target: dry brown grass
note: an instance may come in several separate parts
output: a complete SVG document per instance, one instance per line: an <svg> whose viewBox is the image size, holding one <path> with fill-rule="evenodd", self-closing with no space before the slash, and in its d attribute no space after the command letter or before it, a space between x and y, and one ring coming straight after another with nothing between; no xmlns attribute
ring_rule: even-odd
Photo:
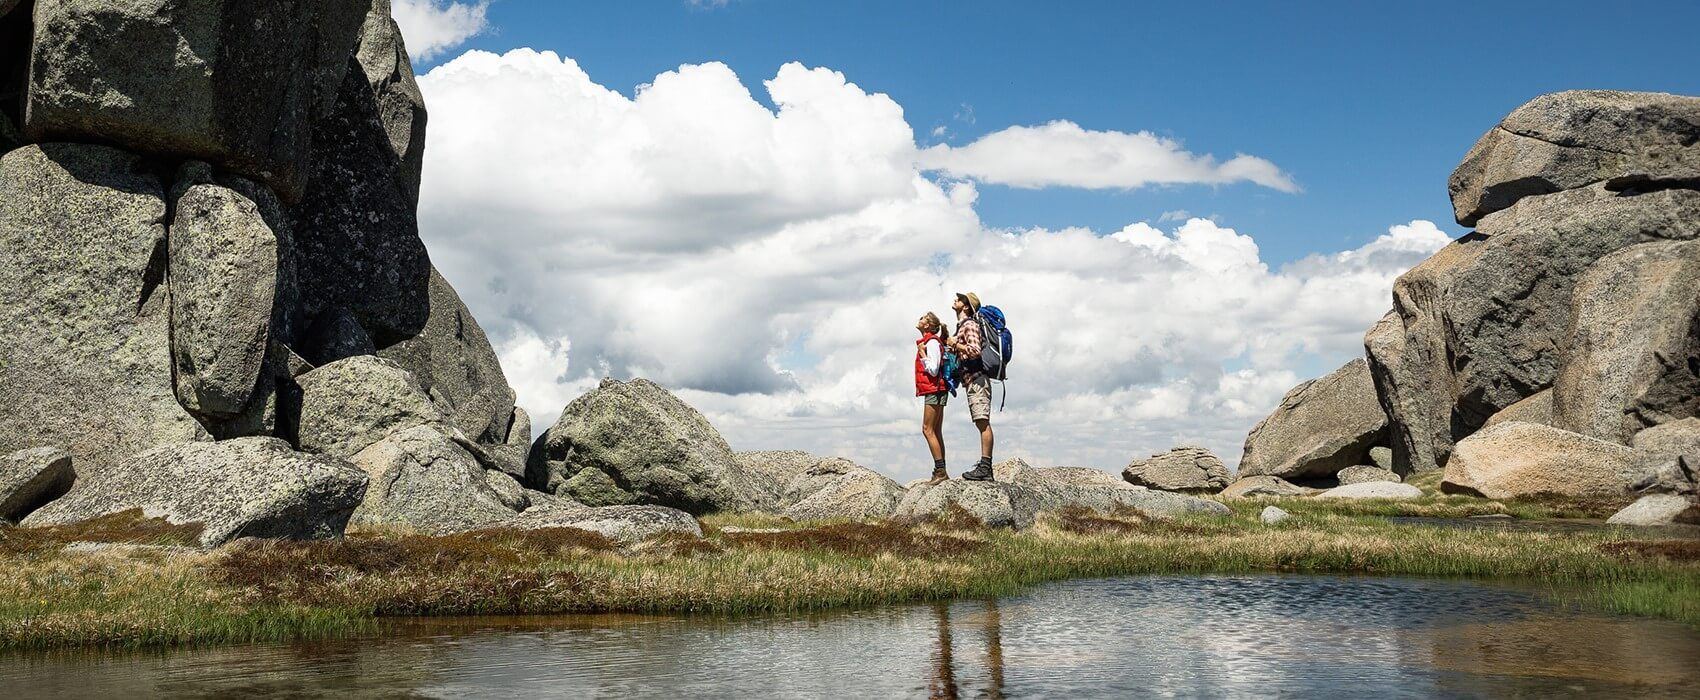
<svg viewBox="0 0 1700 700"><path fill-rule="evenodd" d="M1640 558L1660 558L1675 562L1700 562L1700 541L1688 540L1663 540L1659 541L1626 541L1605 543L1599 547L1602 552L1629 559Z"/></svg>
<svg viewBox="0 0 1700 700"><path fill-rule="evenodd" d="M795 551L814 550L859 557L871 557L887 554L901 557L931 559L972 554L985 548L984 541L886 522L867 523L849 522L813 528L766 533L733 533L724 535L725 540L736 546L791 550ZM976 529L981 529L980 521L969 516ZM962 532L957 527L950 532Z"/></svg>
<svg viewBox="0 0 1700 700"><path fill-rule="evenodd" d="M75 542L88 542L151 545L197 546L204 527L198 523L172 524L162 518L145 518L141 509L137 508L66 525L34 528L0 526L0 555L24 555L55 551L67 544Z"/></svg>

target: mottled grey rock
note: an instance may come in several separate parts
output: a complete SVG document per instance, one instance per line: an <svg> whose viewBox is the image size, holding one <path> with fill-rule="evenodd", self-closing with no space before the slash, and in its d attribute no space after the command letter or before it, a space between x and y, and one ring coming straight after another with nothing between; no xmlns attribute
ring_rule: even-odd
<svg viewBox="0 0 1700 700"><path fill-rule="evenodd" d="M379 350L377 355L395 362L415 375L427 391L442 401L451 420L464 433L482 445L500 445L506 441L515 403L515 394L508 384L496 354L483 331L446 280L432 268L429 283L429 317L416 335Z"/></svg>
<svg viewBox="0 0 1700 700"><path fill-rule="evenodd" d="M178 404L173 388L169 334L170 315L165 276L165 202L162 182L136 156L104 146L42 143L13 150L0 159L0 329L0 444L0 453L47 444L63 446L86 471L103 471L116 461L153 447L209 437L200 424Z"/></svg>
<svg viewBox="0 0 1700 700"><path fill-rule="evenodd" d="M1631 490L1638 493L1667 493L1685 495L1693 495L1700 491L1700 475L1695 467L1700 467L1700 418L1687 418L1666 423L1639 431L1631 440L1639 475L1631 486Z"/></svg>
<svg viewBox="0 0 1700 700"><path fill-rule="evenodd" d="M547 505L533 507L517 516L492 525L489 527L521 529L542 529L560 527L574 528L599 533L618 543L630 544L661 535L674 534L696 537L702 537L700 523L688 513L676 509L658 506L631 505L575 508Z"/></svg>
<svg viewBox="0 0 1700 700"><path fill-rule="evenodd" d="M1555 425L1571 431L1626 445L1643 428L1700 414L1700 241L1637 244L1602 258L1578 280L1574 294L1570 335L1553 389Z"/></svg>
<svg viewBox="0 0 1700 700"><path fill-rule="evenodd" d="M356 56L374 94L378 116L398 161L394 176L400 188L413 200L417 201L423 158L427 113L399 27L392 18L390 0L375 0L362 28Z"/></svg>
<svg viewBox="0 0 1700 700"><path fill-rule="evenodd" d="M546 492L569 496L589 505L645 504L664 505L696 513L751 510L761 502L760 486L744 475L727 443L701 414L655 383L640 378L625 382L605 378L598 387L569 403L558 420L533 447L527 467L527 486Z"/></svg>
<svg viewBox="0 0 1700 700"><path fill-rule="evenodd" d="M839 518L862 520L887 517L893 513L905 489L884 475L841 458L830 458L816 462L791 479L786 488L784 497L780 503L783 515L794 520L817 520Z"/></svg>
<svg viewBox="0 0 1700 700"><path fill-rule="evenodd" d="M204 421L223 422L246 412L256 398L264 402L268 389L261 380L270 347L274 319L280 315L277 305L288 292L280 293L280 284L293 279L292 271L280 275L280 263L287 263L287 229L281 226L281 210L268 191L249 182L238 190L211 183L180 183L168 244L168 265L171 294L171 345L175 368L175 386L179 403Z"/></svg>
<svg viewBox="0 0 1700 700"><path fill-rule="evenodd" d="M213 547L241 537L309 539L340 536L367 488L367 475L346 461L329 456L297 453L281 440L261 436L228 440L161 446L101 469L81 469L71 491L24 518L24 526L61 525L138 508L148 517L163 517L174 524L202 523L201 544Z"/></svg>
<svg viewBox="0 0 1700 700"><path fill-rule="evenodd" d="M1151 489L1128 483L1100 470L1075 467L1034 468L1018 459L1004 462L1001 474L994 468L995 479L1023 489L1037 497L1039 512L1054 512L1073 507L1084 508L1103 514L1129 509L1151 519L1169 519L1188 514L1227 515L1230 510L1221 503L1192 496Z"/></svg>
<svg viewBox="0 0 1700 700"><path fill-rule="evenodd" d="M1232 481L1232 477L1220 459L1206 449L1198 447L1178 447L1145 459L1132 461L1122 472L1123 479L1133 485L1169 491L1215 493L1224 488Z"/></svg>
<svg viewBox="0 0 1700 700"><path fill-rule="evenodd" d="M43 447L17 451L0 457L0 519L14 523L46 503L62 495L72 486L75 479L71 456L59 448Z"/></svg>
<svg viewBox="0 0 1700 700"><path fill-rule="evenodd" d="M1555 425L1553 398L1553 392L1549 387L1516 402L1489 417L1482 427L1486 428L1500 423L1513 421L1548 425Z"/></svg>
<svg viewBox="0 0 1700 700"><path fill-rule="evenodd" d="M35 141L88 139L120 144L132 150L166 156L199 158L272 185L288 201L300 198L307 175L312 122L327 109L352 53L367 9L358 2L251 3L232 0L203 0L193 3L164 0L37 0L34 7L35 28L24 131Z"/></svg>
<svg viewBox="0 0 1700 700"><path fill-rule="evenodd" d="M738 451L735 455L738 466L756 490L758 499L756 506L763 510L780 510L785 504L787 487L791 481L810 467L822 461L822 457L798 450Z"/></svg>
<svg viewBox="0 0 1700 700"><path fill-rule="evenodd" d="M1552 385L1569 330L1574 283L1591 265L1612 252L1643 241L1692 238L1700 233L1700 192L1670 190L1634 195L1592 187L1526 199L1481 221L1481 232L1460 239L1401 276L1394 285L1394 304L1405 338L1395 342L1385 336L1389 331L1382 323L1365 339L1376 381L1392 418L1395 465L1423 471L1443 466L1454 442L1480 428L1493 414Z"/></svg>
<svg viewBox="0 0 1700 700"><path fill-rule="evenodd" d="M483 473L486 484L495 492L505 506L516 511L522 511L530 507L531 501L527 491L516 478L502 471L490 469L486 469Z"/></svg>
<svg viewBox="0 0 1700 700"><path fill-rule="evenodd" d="M1325 491L1317 495L1316 498L1339 499L1364 499L1373 498L1396 499L1410 499L1422 496L1422 491L1417 487L1407 484L1385 481L1374 481L1339 486Z"/></svg>
<svg viewBox="0 0 1700 700"><path fill-rule="evenodd" d="M1700 457L1700 418L1690 417L1643 429L1635 433L1630 443L1637 452L1646 455L1650 461L1663 461L1683 456Z"/></svg>
<svg viewBox="0 0 1700 700"><path fill-rule="evenodd" d="M1610 496L1628 493L1639 475L1631 448L1544 425L1516 422L1506 422L1484 429L1459 442L1446 468L1441 486L1443 493L1460 493L1498 499L1546 495L1573 496Z"/></svg>
<svg viewBox="0 0 1700 700"><path fill-rule="evenodd" d="M896 519L907 522L916 522L933 518L947 518L952 514L953 504L989 527L1010 528L1020 530L1031 526L1041 506L1039 496L1028 488L992 481L970 481L953 479L936 484L920 484L905 492L894 513Z"/></svg>
<svg viewBox="0 0 1700 700"><path fill-rule="evenodd" d="M395 432L363 449L350 460L370 477L370 486L351 521L355 526L399 525L430 532L459 531L514 517L520 508L512 507L487 481L485 471L472 455L435 425L419 425Z"/></svg>
<svg viewBox="0 0 1700 700"><path fill-rule="evenodd" d="M1260 521L1264 524L1269 525L1277 524L1290 518L1290 513L1272 505L1264 508L1259 517Z"/></svg>
<svg viewBox="0 0 1700 700"><path fill-rule="evenodd" d="M1344 485L1377 482L1402 482L1402 478L1394 472L1373 466L1362 465L1345 468L1336 474L1339 484Z"/></svg>
<svg viewBox="0 0 1700 700"><path fill-rule="evenodd" d="M1272 497L1296 497L1309 495L1313 491L1273 476L1247 476L1237 480L1218 495L1229 498Z"/></svg>
<svg viewBox="0 0 1700 700"><path fill-rule="evenodd" d="M1377 468L1391 472L1393 471L1393 454L1390 448L1382 446L1371 447L1369 452L1370 462Z"/></svg>
<svg viewBox="0 0 1700 700"><path fill-rule="evenodd" d="M484 453L489 456L491 463L486 467L499 470L519 480L524 480L527 458L533 441L530 415L522 407L514 406L511 421L506 431L507 435L506 441L500 445L482 446Z"/></svg>
<svg viewBox="0 0 1700 700"><path fill-rule="evenodd" d="M420 386L414 375L390 361L370 356L360 356L334 362L315 369L297 378L302 392L299 438L301 449L344 457L350 457L389 436L412 427L424 425L446 425L448 419Z"/></svg>
<svg viewBox="0 0 1700 700"><path fill-rule="evenodd" d="M1653 494L1644 496L1607 519L1607 524L1639 526L1659 526L1677 524L1700 524L1700 504L1693 497L1667 494Z"/></svg>
<svg viewBox="0 0 1700 700"><path fill-rule="evenodd" d="M376 349L370 337L351 313L340 307L324 310L308 327L302 339L297 345L304 359L317 366L356 356L376 354Z"/></svg>
<svg viewBox="0 0 1700 700"><path fill-rule="evenodd" d="M1624 175L1694 177L1693 152L1700 139L1700 98L1654 93L1588 90L1544 94L1516 109L1475 144L1452 175L1448 185L1459 224L1474 225L1482 216L1507 208L1526 197L1582 187Z"/></svg>
<svg viewBox="0 0 1700 700"><path fill-rule="evenodd" d="M1300 384L1286 394L1278 408L1255 426L1247 437L1239 468L1242 476L1267 475L1296 479L1329 476L1343 468L1367 461L1369 449L1380 442L1387 425L1387 416L1377 398L1376 387L1367 362L1355 359L1325 377ZM1221 484L1226 487L1228 480L1224 469Z"/></svg>

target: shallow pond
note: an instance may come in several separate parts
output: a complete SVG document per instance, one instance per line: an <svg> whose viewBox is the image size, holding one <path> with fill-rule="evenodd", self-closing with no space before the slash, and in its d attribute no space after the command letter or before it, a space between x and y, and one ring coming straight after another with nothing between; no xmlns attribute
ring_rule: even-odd
<svg viewBox="0 0 1700 700"><path fill-rule="evenodd" d="M1700 632L1676 623L1584 613L1558 607L1536 592L1479 583L1413 579L1298 576L1172 576L1062 582L1004 598L785 617L708 618L621 616L441 619L397 622L383 638L140 654L80 653L0 655L0 686L6 697L595 697L941 697L1142 696L1463 697L1640 695L1700 697Z"/></svg>

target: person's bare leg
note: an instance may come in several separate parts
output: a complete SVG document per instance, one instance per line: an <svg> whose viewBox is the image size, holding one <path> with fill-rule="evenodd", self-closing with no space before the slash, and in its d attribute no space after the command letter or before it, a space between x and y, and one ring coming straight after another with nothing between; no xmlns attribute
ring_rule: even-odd
<svg viewBox="0 0 1700 700"><path fill-rule="evenodd" d="M932 405L925 405L922 424L922 432L928 444L933 459L938 460L945 458L945 448L941 437L942 417L942 406Z"/></svg>
<svg viewBox="0 0 1700 700"><path fill-rule="evenodd" d="M994 440L994 435L988 419L977 419L974 422L980 433L981 450L983 458L989 459L993 456Z"/></svg>

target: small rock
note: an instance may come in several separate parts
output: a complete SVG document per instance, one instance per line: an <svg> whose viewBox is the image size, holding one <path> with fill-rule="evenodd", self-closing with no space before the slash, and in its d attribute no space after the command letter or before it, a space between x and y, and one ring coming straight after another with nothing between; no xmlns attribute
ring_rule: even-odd
<svg viewBox="0 0 1700 700"><path fill-rule="evenodd" d="M1232 477L1221 460L1204 448L1194 447L1178 447L1142 460L1132 461L1122 472L1123 477L1129 484L1168 491L1214 493L1226 487L1231 482Z"/></svg>
<svg viewBox="0 0 1700 700"><path fill-rule="evenodd" d="M1266 497L1296 497L1309 495L1313 491L1274 476L1259 475L1243 477L1222 491L1220 495L1224 497L1235 498Z"/></svg>
<svg viewBox="0 0 1700 700"><path fill-rule="evenodd" d="M1377 446L1371 448L1369 452L1369 456L1373 465L1381 469L1388 471L1394 471L1393 464L1393 454L1390 448L1383 446Z"/></svg>
<svg viewBox="0 0 1700 700"><path fill-rule="evenodd" d="M1263 524L1272 525L1286 520L1290 518L1291 514L1284 510L1272 505L1264 508L1260 515L1260 520Z"/></svg>
<svg viewBox="0 0 1700 700"><path fill-rule="evenodd" d="M1360 483L1341 486L1325 491L1316 497L1321 498L1367 499L1371 498L1402 499L1416 498L1423 495L1419 488L1407 484L1381 481Z"/></svg>
<svg viewBox="0 0 1700 700"><path fill-rule="evenodd" d="M69 490L75 478L71 456L59 448L42 447L19 451L0 457L0 518L15 523L34 510Z"/></svg>
<svg viewBox="0 0 1700 700"><path fill-rule="evenodd" d="M1615 525L1650 526L1670 525L1680 523L1700 523L1700 503L1690 497L1667 494L1653 494L1644 496L1610 517L1606 522Z"/></svg>
<svg viewBox="0 0 1700 700"><path fill-rule="evenodd" d="M551 505L532 507L524 513L507 520L491 524L489 528L542 529L557 527L568 527L596 532L622 544L629 544L667 533L676 533L693 537L702 537L701 525L689 514L676 509L658 506L629 505L619 506L564 508Z"/></svg>
<svg viewBox="0 0 1700 700"><path fill-rule="evenodd" d="M1402 482L1401 478L1394 472L1377 467L1360 465L1346 468L1340 471L1336 476L1341 485L1376 482Z"/></svg>

